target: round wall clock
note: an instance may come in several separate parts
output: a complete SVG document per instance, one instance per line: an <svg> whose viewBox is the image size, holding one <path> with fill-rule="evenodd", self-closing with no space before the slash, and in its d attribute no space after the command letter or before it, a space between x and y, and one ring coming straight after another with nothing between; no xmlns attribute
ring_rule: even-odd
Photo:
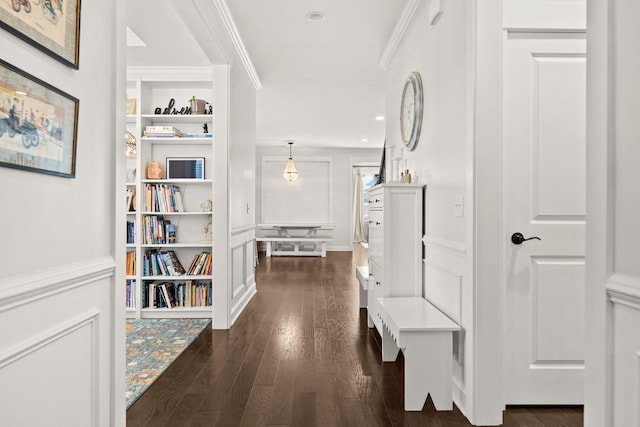
<svg viewBox="0 0 640 427"><path fill-rule="evenodd" d="M412 72L406 81L403 90L401 104L401 111L400 124L402 140L408 150L413 151L416 147L420 136L423 112L423 89L420 74L417 72Z"/></svg>

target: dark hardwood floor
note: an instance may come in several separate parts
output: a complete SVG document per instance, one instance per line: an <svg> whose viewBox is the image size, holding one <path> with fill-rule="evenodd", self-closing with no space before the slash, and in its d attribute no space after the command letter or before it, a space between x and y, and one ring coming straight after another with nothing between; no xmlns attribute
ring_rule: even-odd
<svg viewBox="0 0 640 427"><path fill-rule="evenodd" d="M329 252L326 258L304 257L261 258L257 273L258 292L230 331L205 330L127 412L127 427L250 426L465 426L470 425L459 410L436 412L429 398L422 412L404 412L403 407L403 360L401 355L395 363L381 363L380 337L366 326L366 313L358 308L358 286L355 276L355 265L366 264L363 253ZM583 426L582 408L509 408L504 415L504 426Z"/></svg>

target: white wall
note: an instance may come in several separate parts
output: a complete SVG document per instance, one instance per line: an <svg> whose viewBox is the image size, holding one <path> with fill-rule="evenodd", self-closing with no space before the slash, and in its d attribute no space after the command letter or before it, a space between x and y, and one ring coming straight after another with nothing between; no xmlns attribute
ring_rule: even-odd
<svg viewBox="0 0 640 427"><path fill-rule="evenodd" d="M116 48L116 40L124 46L124 24L115 17L123 16L121 2L82 2L79 71L68 68L5 31L0 31L3 59L79 99L76 169L76 179L71 179L0 167L0 186L2 242L0 253L2 272L0 280L0 321L4 325L0 330L0 384L0 410L5 425L107 426L124 424L124 351L123 336L124 318L123 291L117 289L118 284L124 286L122 271L113 254L123 255L125 251L116 249L116 240L124 247L124 227L116 224L116 211L123 212L123 199L115 184L116 171L124 171L124 156L115 161L115 150L123 148L124 116L124 50ZM124 184L124 176L116 182Z"/></svg>
<svg viewBox="0 0 640 427"><path fill-rule="evenodd" d="M469 35L472 28L472 2L446 2L445 10L436 25L430 25L428 13L429 2L421 2L402 41L387 67L386 136L388 144L393 147L391 157L401 157L417 182L426 184L425 201L425 237L424 296L462 326L462 333L455 338L454 370L454 398L457 405L469 418L473 420L473 332L474 320L472 303L474 295L472 278L469 273L472 260L467 249L472 241L468 221L474 210L471 205L464 206L465 217L454 217L454 203L458 197L466 200L473 174L468 165L468 144L472 121L468 109L473 96L473 88L469 86L468 77L471 69ZM412 153L403 149L399 126L400 102L405 80L413 70L421 74L424 93L424 104L422 130L417 148Z"/></svg>
<svg viewBox="0 0 640 427"><path fill-rule="evenodd" d="M335 224L335 236L336 240L327 244L327 250L345 250L350 251L352 247L351 225L352 199L352 167L354 163L371 162L380 162L382 151L382 143L380 149L304 148L294 143L293 148L293 159L299 174L298 181L304 181L304 167L306 163L312 165L319 161L325 166L330 164L332 172L330 179L323 184L327 187L317 190L317 194L331 194L330 200L325 200L326 196L322 196L322 206L327 209L327 204L331 205L328 213L331 222ZM256 223L268 222L270 215L263 211L261 201L263 197L267 197L273 189L263 178L262 164L264 160L268 159L270 164L279 158L281 162L280 170L274 183L280 188L287 183L281 175L287 161L289 152L288 145L283 143L283 147L258 147L256 158ZM295 211L291 222L313 222L319 220L315 212L312 216L306 216L303 211ZM315 193L308 193L307 197L315 197Z"/></svg>

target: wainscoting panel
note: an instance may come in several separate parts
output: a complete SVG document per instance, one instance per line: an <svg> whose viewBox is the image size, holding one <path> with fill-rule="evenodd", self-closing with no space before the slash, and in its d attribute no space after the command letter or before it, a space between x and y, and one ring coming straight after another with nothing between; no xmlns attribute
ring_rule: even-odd
<svg viewBox="0 0 640 427"><path fill-rule="evenodd" d="M585 263L583 257L531 257L531 305L530 312L532 316L531 326L533 329L530 334L532 340L530 362L534 366L547 367L551 365L558 365L584 367L584 335L585 297L583 292L585 276Z"/></svg>
<svg viewBox="0 0 640 427"><path fill-rule="evenodd" d="M255 255L255 225L236 228L232 230L231 237L231 277L230 277L232 288L231 311L230 316L232 325L241 313L244 308L256 292L254 259Z"/></svg>
<svg viewBox="0 0 640 427"><path fill-rule="evenodd" d="M14 426L50 426L83 427L108 426L111 407L110 381L112 377L113 349L110 329L112 325L111 304L115 267L114 259L104 258L61 267L6 280L0 288L0 341L0 402L1 425Z"/></svg>
<svg viewBox="0 0 640 427"><path fill-rule="evenodd" d="M640 426L640 334L637 333L640 329L640 279L633 277L615 274L611 279L607 287L609 299L613 305L612 309L613 347L612 371L613 381L613 399L614 427L633 426Z"/></svg>

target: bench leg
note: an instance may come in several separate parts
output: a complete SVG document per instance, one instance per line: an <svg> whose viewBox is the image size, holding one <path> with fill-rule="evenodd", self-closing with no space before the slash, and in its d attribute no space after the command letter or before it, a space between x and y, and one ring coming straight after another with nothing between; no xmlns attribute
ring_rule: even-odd
<svg viewBox="0 0 640 427"><path fill-rule="evenodd" d="M271 241L267 241L266 244L266 257L271 257L272 253L272 243Z"/></svg>
<svg viewBox="0 0 640 427"><path fill-rule="evenodd" d="M366 308L368 299L367 290L364 290L361 286L359 289L359 307L362 308Z"/></svg>
<svg viewBox="0 0 640 427"><path fill-rule="evenodd" d="M326 257L326 242L322 242L321 245L321 257Z"/></svg>
<svg viewBox="0 0 640 427"><path fill-rule="evenodd" d="M382 358L383 362L392 362L396 360L399 350L399 349L394 339L388 331L386 327L383 324L382 331Z"/></svg>
<svg viewBox="0 0 640 427"><path fill-rule="evenodd" d="M436 410L453 410L452 393L452 332L427 332L425 333L417 333L412 337L408 338L404 349L405 365L405 411L421 411L429 393L430 394Z"/></svg>

